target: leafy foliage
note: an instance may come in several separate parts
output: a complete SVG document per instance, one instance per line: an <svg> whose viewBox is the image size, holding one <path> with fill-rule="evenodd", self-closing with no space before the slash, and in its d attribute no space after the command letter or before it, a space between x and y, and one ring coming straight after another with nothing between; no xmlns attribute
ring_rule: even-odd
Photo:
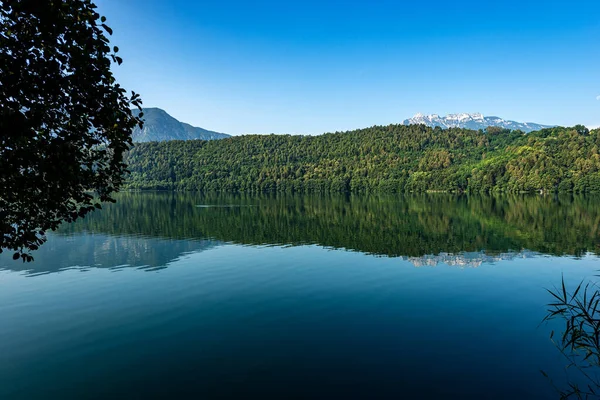
<svg viewBox="0 0 600 400"><path fill-rule="evenodd" d="M458 128L445 130L418 125L390 125L317 136L261 135L234 137L215 142L191 141L137 144L126 156L131 172L126 185L132 189L165 189L215 191L328 193L332 192L381 193L440 191L459 192L600 192L600 129L590 132L582 126L570 128L551 128L527 134L517 131L491 129L486 132Z"/></svg>
<svg viewBox="0 0 600 400"><path fill-rule="evenodd" d="M105 24L106 19L95 11L96 6L89 0L2 0L0 4L0 188L0 248L15 250L14 258L33 259L24 249L34 250L45 241L45 231L56 229L62 221L72 221L99 207L101 201L111 201L111 193L120 187L126 167L122 154L131 146L131 130L142 122L138 116L133 115L130 106L141 106L140 96L132 92L131 96L117 83L110 69L112 63L121 64L117 46L111 48L105 33L112 34L112 30Z"/></svg>

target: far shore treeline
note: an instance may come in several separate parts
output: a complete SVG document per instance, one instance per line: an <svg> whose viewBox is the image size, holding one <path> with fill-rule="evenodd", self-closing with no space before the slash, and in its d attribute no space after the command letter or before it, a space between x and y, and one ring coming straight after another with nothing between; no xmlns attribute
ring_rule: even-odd
<svg viewBox="0 0 600 400"><path fill-rule="evenodd" d="M570 128L558 127L527 133L491 127L486 130L450 129L433 128L422 125L390 125L314 136L266 135L247 135L212 141L174 141L139 143L127 153L125 158L130 170L125 189L136 190L189 190L233 192L298 192L305 193L350 192L354 193L375 192L383 193L436 191L459 192L559 192L600 193L600 129L590 130L580 125Z"/></svg>

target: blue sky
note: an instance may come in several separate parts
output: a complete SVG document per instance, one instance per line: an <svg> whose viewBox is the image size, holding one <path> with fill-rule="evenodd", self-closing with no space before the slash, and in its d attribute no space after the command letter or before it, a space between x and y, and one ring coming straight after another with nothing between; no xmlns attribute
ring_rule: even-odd
<svg viewBox="0 0 600 400"><path fill-rule="evenodd" d="M232 134L259 133L290 133L313 134L400 122L418 112L443 114L459 112L477 112L515 120L550 124L600 126L600 21L600 1L425 1L350 1L97 0L100 13L106 16L114 32L111 42L119 47L124 64L114 69L118 79L125 88L141 93L145 107L161 107L178 119L196 126Z"/></svg>

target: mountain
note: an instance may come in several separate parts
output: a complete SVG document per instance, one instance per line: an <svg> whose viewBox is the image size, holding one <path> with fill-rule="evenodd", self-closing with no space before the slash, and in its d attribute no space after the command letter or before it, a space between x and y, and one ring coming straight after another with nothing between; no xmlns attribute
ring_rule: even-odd
<svg viewBox="0 0 600 400"><path fill-rule="evenodd" d="M141 130L138 126L133 131L132 136L133 142L167 141L168 140L193 140L197 139L206 140L212 140L230 137L229 135L208 130L190 125L179 121L160 108L143 108L143 114L144 126ZM139 115L139 110L133 110L134 115Z"/></svg>
<svg viewBox="0 0 600 400"><path fill-rule="evenodd" d="M533 131L553 127L551 126L527 122L523 123L509 120L505 120L494 116L484 116L480 113L468 114L470 113L449 114L443 117L436 114L426 115L419 113L413 117L403 121L403 125L423 124L432 127L439 126L443 128L464 128L476 130L485 129L490 126L499 127L514 130L520 130L527 133Z"/></svg>

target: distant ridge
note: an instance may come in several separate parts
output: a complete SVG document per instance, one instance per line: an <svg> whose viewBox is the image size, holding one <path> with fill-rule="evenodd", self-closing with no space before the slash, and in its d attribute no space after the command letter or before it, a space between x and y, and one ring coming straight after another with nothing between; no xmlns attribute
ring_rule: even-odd
<svg viewBox="0 0 600 400"><path fill-rule="evenodd" d="M166 141L171 140L213 140L226 138L231 136L226 134L212 131L190 125L179 121L160 108L143 108L143 114L144 126L141 130L138 126L132 131L132 138L133 142ZM139 115L139 110L133 110L134 115Z"/></svg>
<svg viewBox="0 0 600 400"><path fill-rule="evenodd" d="M504 119L494 116L484 116L480 113L469 113L449 114L443 117L436 114L426 115L419 113L412 117L403 121L403 125L423 124L432 127L438 126L444 128L464 128L477 130L484 129L491 126L504 128L514 130L520 130L527 133L533 131L551 127L551 125L545 125L528 122L518 122Z"/></svg>

